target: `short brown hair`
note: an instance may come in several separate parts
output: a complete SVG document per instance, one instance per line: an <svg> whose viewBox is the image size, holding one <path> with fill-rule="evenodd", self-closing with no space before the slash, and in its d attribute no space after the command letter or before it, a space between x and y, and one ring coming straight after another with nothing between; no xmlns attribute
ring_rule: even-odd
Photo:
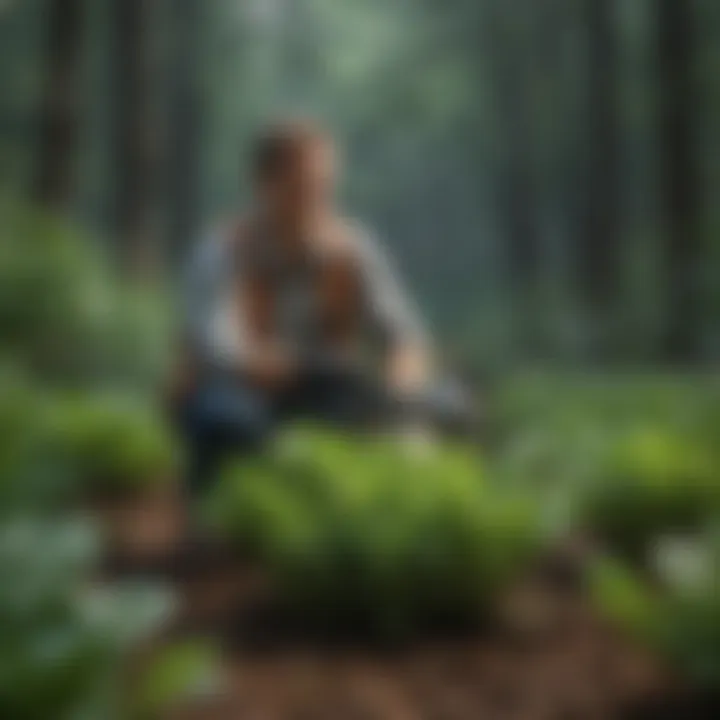
<svg viewBox="0 0 720 720"><path fill-rule="evenodd" d="M298 156L309 148L316 146L331 145L331 136L321 125L309 120L287 120L272 125L262 132L255 141L252 153L252 171L254 180L261 183L272 179L295 160Z"/></svg>

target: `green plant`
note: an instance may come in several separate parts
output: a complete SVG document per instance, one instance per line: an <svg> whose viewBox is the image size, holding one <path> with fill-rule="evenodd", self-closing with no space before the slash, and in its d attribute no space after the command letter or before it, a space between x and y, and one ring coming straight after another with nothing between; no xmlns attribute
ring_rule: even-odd
<svg viewBox="0 0 720 720"><path fill-rule="evenodd" d="M130 650L163 622L171 608L167 593L147 587L106 587L93 589L87 582L97 554L95 532L78 520L56 523L27 520L14 520L0 525L0 716L30 720L121 717L123 692L121 668Z"/></svg>
<svg viewBox="0 0 720 720"><path fill-rule="evenodd" d="M670 658L687 677L702 688L716 688L720 682L720 578L716 570L720 565L720 544L717 537L678 541L670 540L664 551L665 559L655 568L660 583L652 586L635 572L617 560L605 559L597 563L591 574L594 596L598 605L612 620Z"/></svg>
<svg viewBox="0 0 720 720"><path fill-rule="evenodd" d="M630 432L617 443L598 472L597 481L586 499L585 521L603 537L617 546L634 553L646 550L649 541L661 534L698 527L720 507L720 468L708 447L694 437L661 428L650 427Z"/></svg>
<svg viewBox="0 0 720 720"><path fill-rule="evenodd" d="M175 470L177 452L173 437L160 416L151 406L129 396L105 393L89 397L85 395L57 398L50 409L51 438L56 454L80 480L83 488L95 492L132 490L168 480Z"/></svg>
<svg viewBox="0 0 720 720"><path fill-rule="evenodd" d="M132 719L141 720L156 720L167 716L167 712L173 710L191 697L202 696L215 689L217 684L217 650L211 643L194 640L185 640L166 645L153 653L149 663L143 667L140 680L134 691Z"/></svg>
<svg viewBox="0 0 720 720"><path fill-rule="evenodd" d="M253 460L235 462L228 467L209 505L210 516L221 531L255 553L268 569L283 603L306 620L367 629L389 634L406 632L425 623L444 622L473 623L487 610L497 591L509 580L536 548L538 519L534 503L491 489L475 456L461 448L438 448L421 458L388 440L349 438L309 431L295 431L276 452Z"/></svg>
<svg viewBox="0 0 720 720"><path fill-rule="evenodd" d="M27 720L156 720L201 678L207 679L211 652L197 645L148 645L172 608L171 596L161 587L96 582L95 565L99 550L95 529L77 518L65 516L63 509L78 491L125 490L168 478L174 469L175 449L171 436L151 406L119 392L129 384L147 387L158 376L167 342L167 324L160 293L122 286L111 274L97 247L57 220L15 205L1 204L0 233L0 541L0 717ZM143 676L136 682L128 668L137 664L139 652Z"/></svg>
<svg viewBox="0 0 720 720"><path fill-rule="evenodd" d="M49 407L46 396L18 369L4 364L0 369L0 519L31 510L37 512L48 510L58 505L69 496L73 486L73 482L67 468L61 463L53 447Z"/></svg>
<svg viewBox="0 0 720 720"><path fill-rule="evenodd" d="M37 210L0 200L0 335L3 339L0 354L30 371L47 384L69 383L88 385L97 381L142 380L159 378L166 360L170 325L161 288L153 289L126 286L112 273L99 245L60 220L43 214Z"/></svg>

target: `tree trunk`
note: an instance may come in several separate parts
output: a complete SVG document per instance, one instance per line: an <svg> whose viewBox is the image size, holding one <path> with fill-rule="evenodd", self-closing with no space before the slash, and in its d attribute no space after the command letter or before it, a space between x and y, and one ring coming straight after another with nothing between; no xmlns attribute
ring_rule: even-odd
<svg viewBox="0 0 720 720"><path fill-rule="evenodd" d="M172 8L173 30L173 53L171 67L171 116L168 126L171 134L169 158L167 162L170 212L168 247L174 258L182 257L199 229L200 216L201 168L200 144L201 138L201 106L202 28L202 12L200 0L173 0Z"/></svg>
<svg viewBox="0 0 720 720"><path fill-rule="evenodd" d="M606 348L608 339L602 331L613 314L613 305L619 289L621 204L620 183L620 142L618 122L619 100L617 81L618 48L615 20L615 3L611 0L586 0L586 13L588 32L588 50L586 110L587 116L587 152L579 235L576 239L578 255L578 278L587 319L594 331L601 330L599 337L594 333L598 346Z"/></svg>
<svg viewBox="0 0 720 720"><path fill-rule="evenodd" d="M504 0L494 0L487 3L482 17L484 29L483 35L493 102L499 153L496 168L496 204L502 237L505 244L504 253L512 301L517 340L523 350L532 352L541 345L537 332L537 296L541 247L541 236L538 217L532 124L532 105L529 95L529 72L522 51L524 44L518 37L512 24L517 20L515 13L502 7Z"/></svg>
<svg viewBox="0 0 720 720"><path fill-rule="evenodd" d="M148 12L152 0L114 0L114 41L113 66L114 98L116 105L114 121L114 164L116 177L115 196L116 229L118 234L120 259L131 274L143 274L152 269L157 260L156 249L153 245L157 184L158 146L151 94L153 90L150 40L152 31Z"/></svg>
<svg viewBox="0 0 720 720"><path fill-rule="evenodd" d="M83 29L83 0L52 0L49 5L47 51L45 63L45 83L40 120L39 153L33 191L34 198L43 205L58 210L65 208L72 199L74 159L78 125L79 77Z"/></svg>
<svg viewBox="0 0 720 720"><path fill-rule="evenodd" d="M698 334L699 294L697 288L698 263L701 246L701 231L699 219L699 168L694 143L694 118L698 106L694 91L693 22L693 3L688 0L657 0L658 57L660 77L660 94L661 198L666 240L663 256L667 296L667 311L664 342L664 351L670 361L685 362L695 359L698 348Z"/></svg>

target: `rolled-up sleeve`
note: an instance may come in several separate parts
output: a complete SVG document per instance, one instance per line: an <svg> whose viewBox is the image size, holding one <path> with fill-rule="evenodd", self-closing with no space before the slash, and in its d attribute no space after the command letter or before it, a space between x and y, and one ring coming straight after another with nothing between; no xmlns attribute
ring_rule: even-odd
<svg viewBox="0 0 720 720"><path fill-rule="evenodd" d="M369 232L361 230L356 235L359 252L365 311L371 331L378 336L382 342L391 346L408 345L424 348L429 347L429 337L417 307L403 286L395 269L390 255Z"/></svg>
<svg viewBox="0 0 720 720"><path fill-rule="evenodd" d="M237 361L243 350L245 336L237 306L239 297L238 286L240 275L237 266L237 258L229 257L228 245L218 231L207 235L199 244L190 260L185 276L183 291L184 295L184 333L191 350L200 361L217 365L231 365Z"/></svg>

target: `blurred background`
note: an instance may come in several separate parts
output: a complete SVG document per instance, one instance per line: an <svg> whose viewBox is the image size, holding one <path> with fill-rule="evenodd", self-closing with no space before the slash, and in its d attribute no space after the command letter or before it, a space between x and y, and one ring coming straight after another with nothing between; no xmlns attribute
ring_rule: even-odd
<svg viewBox="0 0 720 720"><path fill-rule="evenodd" d="M631 3L606 0L361 0L353 3L328 0L99 0L6 0L1 4L0 192L65 215L107 247L124 273L171 277L201 230L241 205L247 196L244 157L250 141L264 121L289 113L307 113L325 119L347 147L346 201L351 211L373 225L391 247L421 303L445 343L469 362L550 361L589 363L702 363L718 358L720 307L717 190L720 168L720 39L720 10L712 0L637 0Z"/></svg>
<svg viewBox="0 0 720 720"><path fill-rule="evenodd" d="M718 718L720 697L720 224L720 2L702 0L0 0L0 717L8 720L319 719L447 720ZM231 552L213 558L200 578L173 564L186 512L180 482L183 451L166 421L158 390L168 381L184 263L198 237L249 202L248 151L259 128L285 114L314 116L329 125L346 150L343 204L377 232L391 251L450 363L486 378L491 438L484 448L440 446L419 465L396 446L311 431L247 465L240 458L199 512Z"/></svg>

